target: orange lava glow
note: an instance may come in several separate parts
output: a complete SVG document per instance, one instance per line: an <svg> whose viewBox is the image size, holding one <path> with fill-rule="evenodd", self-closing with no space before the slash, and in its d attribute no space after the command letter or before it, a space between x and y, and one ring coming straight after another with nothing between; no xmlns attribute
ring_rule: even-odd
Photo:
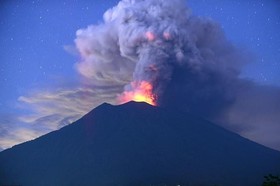
<svg viewBox="0 0 280 186"><path fill-rule="evenodd" d="M148 41L154 41L156 38L155 34L153 32L149 31L147 32L145 33L147 34L145 34Z"/></svg>
<svg viewBox="0 0 280 186"><path fill-rule="evenodd" d="M131 83L131 85L133 89L132 91L125 91L120 97L120 101L121 103L125 103L131 101L141 102L145 102L151 105L156 105L156 101L155 96L152 92L153 87L152 86L149 82L145 81L142 81L137 83L135 82Z"/></svg>

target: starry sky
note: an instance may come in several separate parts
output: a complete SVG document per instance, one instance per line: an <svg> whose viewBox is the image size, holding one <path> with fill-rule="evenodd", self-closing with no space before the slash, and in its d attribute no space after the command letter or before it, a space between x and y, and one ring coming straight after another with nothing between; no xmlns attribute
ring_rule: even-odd
<svg viewBox="0 0 280 186"><path fill-rule="evenodd" d="M33 103L25 97L43 91L47 91L64 87L69 87L80 83L81 79L76 71L74 67L79 57L76 52L74 46L74 40L78 29L86 27L91 24L96 24L102 21L103 13L109 8L115 5L119 1L115 0L104 1L100 0L90 1L90 0L48 1L37 0L35 1L28 0L24 1L15 0L13 1L1 1L0 6L0 45L1 49L0 58L0 134L1 148L6 148L14 144L36 137L45 132L30 132L33 130L17 130L17 128L24 129L32 129L33 125L28 124L28 119L22 119L25 115L29 115L31 111L20 103L23 101ZM194 15L208 17L214 20L220 24L229 40L238 47L242 48L252 55L252 62L246 65L243 69L241 77L252 80L260 84L267 85L280 86L280 3L276 0L249 0L245 1L239 0L188 0L188 4ZM54 127L45 131L57 129ZM68 122L73 120L69 119Z"/></svg>

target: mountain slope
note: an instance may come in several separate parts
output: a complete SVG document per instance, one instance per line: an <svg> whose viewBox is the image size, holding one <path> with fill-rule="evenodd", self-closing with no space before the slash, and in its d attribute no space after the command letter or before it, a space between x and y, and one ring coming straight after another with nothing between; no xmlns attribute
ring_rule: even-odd
<svg viewBox="0 0 280 186"><path fill-rule="evenodd" d="M76 122L57 131L52 132L35 140L21 144L0 153L0 184L23 185L94 185L98 186L107 185L147 185L152 184L156 185L165 184L200 185L251 186L260 185L265 174L272 173L280 173L280 153L257 144L202 119L186 114L151 106L144 103L131 102L120 106L104 104L95 109Z"/></svg>

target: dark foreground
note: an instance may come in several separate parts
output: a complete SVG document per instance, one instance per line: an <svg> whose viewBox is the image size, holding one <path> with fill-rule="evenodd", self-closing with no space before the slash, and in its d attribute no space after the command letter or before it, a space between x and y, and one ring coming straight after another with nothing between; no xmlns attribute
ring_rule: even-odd
<svg viewBox="0 0 280 186"><path fill-rule="evenodd" d="M92 111L76 122L55 132L50 133L35 140L21 144L0 153L0 185L26 185L30 186L49 185L84 185L105 186L170 185L233 186L257 186L262 184L264 175L280 173L280 153L255 143L202 119L186 114L151 106L144 103L131 102L120 106L113 106L105 103Z"/></svg>

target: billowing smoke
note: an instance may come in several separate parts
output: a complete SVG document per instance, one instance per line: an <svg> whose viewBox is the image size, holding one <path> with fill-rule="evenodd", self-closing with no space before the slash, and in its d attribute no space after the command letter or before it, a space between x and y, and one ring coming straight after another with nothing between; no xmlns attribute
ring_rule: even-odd
<svg viewBox="0 0 280 186"><path fill-rule="evenodd" d="M119 102L134 100L144 101L159 105L180 108L205 116L209 116L218 112L227 105L231 104L235 98L234 86L238 86L239 67L246 61L242 54L227 41L219 25L208 19L192 16L184 0L121 0L117 6L104 13L104 23L77 31L76 45L82 57L82 61L77 64L78 71L90 80L98 84L119 86L123 87L124 92L118 96Z"/></svg>
<svg viewBox="0 0 280 186"><path fill-rule="evenodd" d="M77 32L76 45L83 59L77 65L78 71L92 84L104 87L113 87L123 91L115 92L116 104L132 100L139 101L144 101L151 104L191 113L208 119L245 137L279 150L280 110L280 87L260 86L248 80L241 79L239 75L243 65L252 60L252 56L248 51L237 48L228 41L219 25L211 20L191 15L191 11L187 8L184 0L121 0L117 6L107 11L104 15L104 23L94 26L90 26ZM111 94L106 92L102 93Z"/></svg>

